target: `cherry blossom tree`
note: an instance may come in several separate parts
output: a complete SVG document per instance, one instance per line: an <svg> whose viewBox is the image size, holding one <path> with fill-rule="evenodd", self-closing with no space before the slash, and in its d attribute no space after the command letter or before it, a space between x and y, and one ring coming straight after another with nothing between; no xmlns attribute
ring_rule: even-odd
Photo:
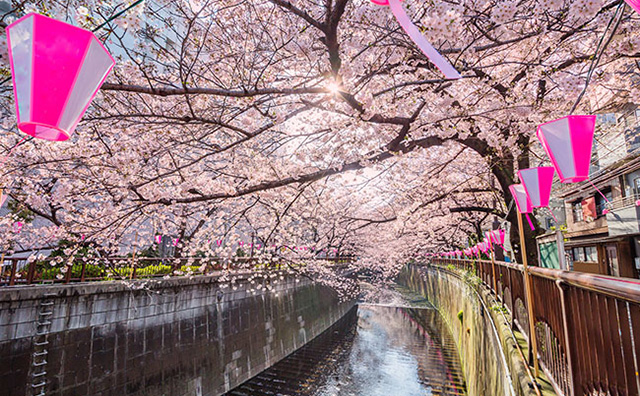
<svg viewBox="0 0 640 396"><path fill-rule="evenodd" d="M356 265L391 274L405 261L431 251L460 247L480 236L496 216L515 227L516 217L507 186L515 182L516 170L543 163L534 133L537 124L572 113L594 113L637 100L640 94L637 83L640 19L622 0L404 1L404 7L427 37L464 77L447 81L402 31L389 10L364 0L253 0L230 3L218 0L144 1L112 21L108 20L132 4L106 1L23 1L2 19L4 25L27 12L40 12L96 31L118 63L70 141L57 143L29 139L17 148L3 169L0 179L11 197L47 223L32 224L11 238L11 249L39 249L63 236L80 241L81 237L114 254L126 246L152 244L155 233L179 238L177 254L234 257L240 240L253 244L254 254L295 261L321 255L350 255L358 258ZM22 137L15 124L11 86L7 82L1 87L3 119L0 143L7 153ZM526 229L529 253L535 257L534 233ZM0 223L5 235L14 221L5 217ZM514 230L510 241L519 245Z"/></svg>

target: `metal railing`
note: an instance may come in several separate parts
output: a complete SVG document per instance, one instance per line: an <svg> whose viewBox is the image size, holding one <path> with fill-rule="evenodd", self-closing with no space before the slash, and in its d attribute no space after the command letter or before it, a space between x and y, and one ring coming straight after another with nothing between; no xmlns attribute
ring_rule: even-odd
<svg viewBox="0 0 640 396"><path fill-rule="evenodd" d="M538 357L542 368L550 379L558 393L569 396L596 395L640 395L640 378L638 373L640 366L640 280L613 277L535 267L529 267L532 289L536 339L538 343ZM510 311L513 323L528 339L530 335L522 265L502 262L495 262L495 284L492 262L482 260L433 259L431 263L444 266L452 266L474 272Z"/></svg>
<svg viewBox="0 0 640 396"><path fill-rule="evenodd" d="M157 258L151 257L112 257L87 260L77 259L71 260L65 259L62 263L56 262L56 258L49 257L39 261L29 261L25 258L16 258L8 257L0 261L0 286L85 282L92 282L114 280L160 278L168 276L188 276L209 274L218 271L251 270L278 270L301 265L288 260L265 260L255 257L238 257L234 258L204 257ZM301 259L300 263L317 260L327 261L335 265L343 265L348 264L353 260L343 257L320 258Z"/></svg>

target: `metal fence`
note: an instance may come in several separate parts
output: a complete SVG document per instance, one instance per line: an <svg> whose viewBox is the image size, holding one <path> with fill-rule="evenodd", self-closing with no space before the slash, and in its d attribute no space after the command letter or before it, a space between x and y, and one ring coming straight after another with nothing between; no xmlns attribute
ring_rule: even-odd
<svg viewBox="0 0 640 396"><path fill-rule="evenodd" d="M280 270L289 267L299 267L301 263L288 260L265 260L255 257L238 257L234 258L204 257L157 258L145 257L112 257L87 260L78 259L70 260L66 259L61 262L55 262L56 258L49 257L39 261L30 261L25 258L15 258L9 257L0 260L0 286L61 283L88 282L123 279L160 278L167 276L185 275L189 276L207 274L217 271L230 270ZM320 260L329 262L333 265L345 265L351 262L351 258L346 257L316 258L299 260L300 262Z"/></svg>
<svg viewBox="0 0 640 396"><path fill-rule="evenodd" d="M558 393L565 395L640 395L640 379L638 374L640 353L640 281L628 279L535 267L529 267L532 288L536 338L538 346L538 358L543 369L552 382ZM478 260L435 259L431 263L446 266L450 265L474 272L487 286L493 290L500 301L509 309L515 326L529 339L529 327L522 265L500 262L495 262L495 271L491 261Z"/></svg>

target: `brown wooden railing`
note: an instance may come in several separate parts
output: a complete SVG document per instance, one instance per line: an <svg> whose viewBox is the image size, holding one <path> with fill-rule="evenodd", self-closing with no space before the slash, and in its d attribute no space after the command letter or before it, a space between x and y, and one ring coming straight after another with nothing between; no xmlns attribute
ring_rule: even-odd
<svg viewBox="0 0 640 396"><path fill-rule="evenodd" d="M0 286L6 286L38 284L85 282L125 279L160 278L167 276L186 275L190 276L210 273L214 271L231 270L277 270L299 266L299 263L284 260L280 261L272 260L266 261L256 257L217 258L187 257L176 258L122 257L101 258L87 261L76 259L71 264L67 259L60 263L50 264L56 259L49 257L40 262L30 261L24 258L7 257L0 261ZM334 265L344 265L350 263L351 259L347 257L334 258L310 259L327 261ZM53 268L64 268L59 277L45 277L45 270ZM164 266L165 273L145 273L145 269L152 266ZM100 268L99 276L92 275L95 271L90 270ZM183 266L187 266L194 271L182 271ZM192 269L196 267L203 267L203 271ZM301 262L310 261L302 259Z"/></svg>
<svg viewBox="0 0 640 396"><path fill-rule="evenodd" d="M531 277L536 339L538 343L538 358L544 371L552 381L558 393L569 396L596 395L640 395L640 379L638 372L640 365L640 280L620 278L536 267L528 267ZM501 262L495 262L496 283L495 291L492 261L477 260L433 259L430 263L446 267L450 266L474 272L510 311L514 325L528 338L529 330L522 265Z"/></svg>

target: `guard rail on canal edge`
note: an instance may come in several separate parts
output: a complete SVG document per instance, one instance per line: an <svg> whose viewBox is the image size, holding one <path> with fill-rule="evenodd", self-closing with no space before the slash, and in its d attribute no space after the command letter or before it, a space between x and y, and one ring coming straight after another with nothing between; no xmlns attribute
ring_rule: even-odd
<svg viewBox="0 0 640 396"><path fill-rule="evenodd" d="M295 267L300 265L289 260L266 260L256 257L238 257L232 258L210 257L170 257L166 258L148 257L109 257L84 260L77 258L70 262L66 259L56 263L61 257L47 257L41 261L30 261L26 258L7 257L0 260L0 286L8 286L43 283L47 284L58 283L70 283L125 279L154 278L161 278L168 275L199 275L210 274L225 270L278 270ZM336 268L345 267L353 260L349 257L329 257L327 258L303 258L300 262L319 261L326 261ZM38 269L40 263L44 263L51 269L63 269L58 277L53 276L49 277L44 276L44 271ZM201 267L203 271L180 271L185 267ZM96 276L96 268L100 270L100 275ZM149 268L154 272L144 270Z"/></svg>
<svg viewBox="0 0 640 396"><path fill-rule="evenodd" d="M638 373L640 362L640 281L629 279L535 267L529 267L536 338L538 345L538 358L542 368L550 378L558 393L569 396L594 395L640 395L640 379ZM523 265L510 263L479 260L445 259L432 259L429 263L444 266L451 266L474 273L489 287L510 311L514 322L528 340L529 318L527 312Z"/></svg>

